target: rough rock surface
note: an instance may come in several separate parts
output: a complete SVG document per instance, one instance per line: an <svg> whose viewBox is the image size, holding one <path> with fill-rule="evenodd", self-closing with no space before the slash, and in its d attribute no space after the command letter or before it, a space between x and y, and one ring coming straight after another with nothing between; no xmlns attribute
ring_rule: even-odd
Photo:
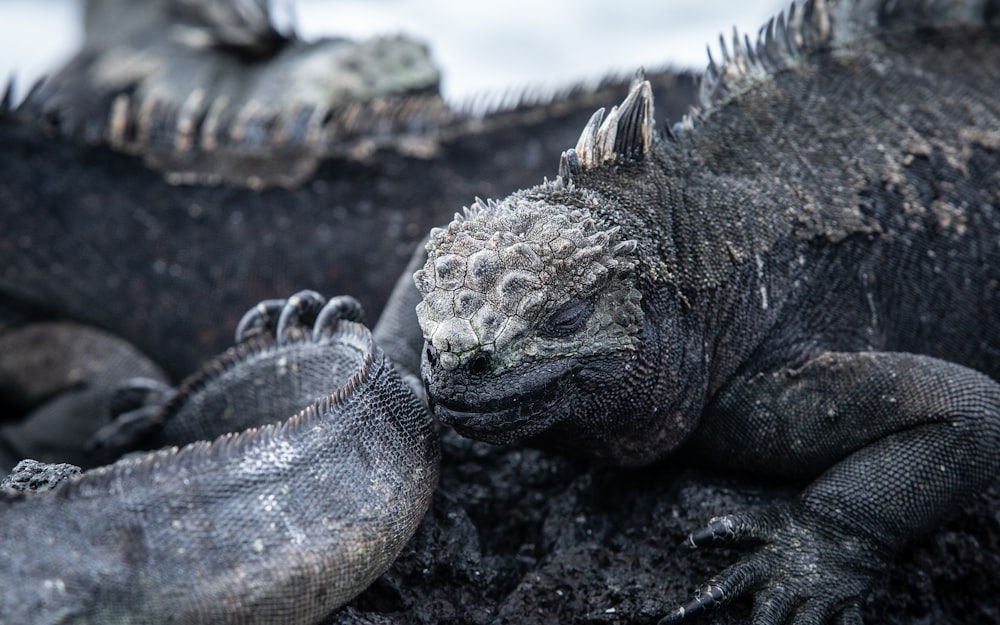
<svg viewBox="0 0 1000 625"><path fill-rule="evenodd" d="M444 433L441 486L426 520L394 566L360 597L325 622L388 624L473 623L652 624L697 585L733 560L733 552L722 549L693 551L682 545L688 533L712 516L736 509L759 510L769 503L792 497L802 485L739 478L699 469L695 460L681 456L641 470L598 467L531 449L495 447L462 439L451 431ZM891 569L864 606L865 622L892 625L924 623L1000 623L1000 484L995 484L938 531L914 544ZM723 625L748 622L751 602L742 600L729 609L709 612L694 622Z"/></svg>

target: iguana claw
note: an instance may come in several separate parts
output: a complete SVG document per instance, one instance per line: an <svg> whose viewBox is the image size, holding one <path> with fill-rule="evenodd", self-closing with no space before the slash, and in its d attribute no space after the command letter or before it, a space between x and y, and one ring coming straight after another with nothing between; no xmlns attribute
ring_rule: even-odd
<svg viewBox="0 0 1000 625"><path fill-rule="evenodd" d="M706 526L691 533L686 541L687 546L695 548L716 543L728 544L755 539L759 535L764 520L758 517L750 517L746 515L733 514L712 518Z"/></svg>
<svg viewBox="0 0 1000 625"><path fill-rule="evenodd" d="M725 570L697 589L691 599L663 617L659 624L675 623L709 608L721 606L750 592L755 594L752 623L756 625L847 623L861 623L860 601L884 567L885 557L877 547L853 533L842 530L830 521L798 504L790 504L772 508L760 514L736 514L714 518L704 527L692 533L685 542L691 549L715 544L737 545L761 544L755 552Z"/></svg>
<svg viewBox="0 0 1000 625"><path fill-rule="evenodd" d="M333 296L321 309L317 315L314 324L313 336L315 340L333 331L340 319L365 324L365 316L363 308L359 301L353 297L347 295Z"/></svg>
<svg viewBox="0 0 1000 625"><path fill-rule="evenodd" d="M727 600L725 590L718 586L715 586L710 583L696 591L693 598L688 602L682 606L678 606L675 610L658 621L658 625L664 625L679 622L689 615L695 614L709 608L724 604Z"/></svg>
<svg viewBox="0 0 1000 625"><path fill-rule="evenodd" d="M234 342L238 344L243 343L252 338L267 333L269 328L273 328L277 324L277 319L286 303L285 299L270 299L261 301L243 315L237 325Z"/></svg>
<svg viewBox="0 0 1000 625"><path fill-rule="evenodd" d="M239 321L235 335L236 343L243 343L254 337L264 334L274 334L280 344L312 326L314 338L318 338L332 331L340 319L363 323L365 316L361 304L353 297L344 295L332 297L329 301L315 291L303 290L286 299L276 299L264 300L249 310Z"/></svg>
<svg viewBox="0 0 1000 625"><path fill-rule="evenodd" d="M141 409L148 406L162 404L173 392L173 388L164 382L157 379L145 377L134 377L126 380L116 389L110 401L109 406L111 417L115 418L126 413Z"/></svg>
<svg viewBox="0 0 1000 625"><path fill-rule="evenodd" d="M279 345L297 336L312 323L326 302L325 298L315 291L303 290L289 297L278 316L275 334Z"/></svg>

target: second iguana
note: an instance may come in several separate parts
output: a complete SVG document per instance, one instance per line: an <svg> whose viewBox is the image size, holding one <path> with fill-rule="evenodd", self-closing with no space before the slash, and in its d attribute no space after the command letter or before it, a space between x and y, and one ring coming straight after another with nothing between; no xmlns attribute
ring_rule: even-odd
<svg viewBox="0 0 1000 625"><path fill-rule="evenodd" d="M421 521L438 481L439 446L429 415L363 326L350 320L337 298L326 304L316 294L302 293L281 302L277 324L264 320L256 337L242 332L238 344L186 381L163 407L164 437L177 445L134 455L81 474L76 467L25 462L0 485L0 623L37 624L66 623L315 624L371 584L391 564Z"/></svg>

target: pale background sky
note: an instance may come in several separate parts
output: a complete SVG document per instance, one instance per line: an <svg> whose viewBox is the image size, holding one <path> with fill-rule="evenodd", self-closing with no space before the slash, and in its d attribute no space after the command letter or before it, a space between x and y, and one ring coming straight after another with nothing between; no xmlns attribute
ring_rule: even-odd
<svg viewBox="0 0 1000 625"><path fill-rule="evenodd" d="M720 32L730 40L733 26L755 35L759 26L789 3L770 0L739 2L724 0L515 0L480 2L447 0L277 0L277 16L285 15L281 5L291 5L299 33L309 39L332 33L356 38L403 32L426 40L444 74L444 96L459 103L477 94L501 92L535 86L553 88L580 80L595 79L613 72L630 73L640 66L657 67L670 63L678 67L702 69L706 62L706 43L717 49ZM76 50L81 39L82 0L0 0L0 81L15 74L21 96L38 76L58 66Z"/></svg>

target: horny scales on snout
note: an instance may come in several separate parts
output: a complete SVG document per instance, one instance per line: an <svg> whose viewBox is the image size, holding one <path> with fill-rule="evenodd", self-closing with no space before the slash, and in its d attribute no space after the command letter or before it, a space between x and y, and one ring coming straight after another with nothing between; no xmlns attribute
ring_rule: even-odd
<svg viewBox="0 0 1000 625"><path fill-rule="evenodd" d="M575 148L564 153L557 178L498 201L478 202L430 237L427 263L413 276L422 297L416 311L425 342L421 373L436 416L464 435L497 443L521 441L626 465L653 463L685 444L713 465L731 470L812 480L797 499L759 513L718 517L690 536L690 545L755 544L757 549L709 581L664 620L671 622L752 592L754 623L859 622L861 600L907 542L931 529L994 479L1000 466L1000 104L999 2L808 2L767 24L755 45L737 38L706 71L699 109L664 133L655 130L651 91L641 78L621 106L596 113Z"/></svg>

